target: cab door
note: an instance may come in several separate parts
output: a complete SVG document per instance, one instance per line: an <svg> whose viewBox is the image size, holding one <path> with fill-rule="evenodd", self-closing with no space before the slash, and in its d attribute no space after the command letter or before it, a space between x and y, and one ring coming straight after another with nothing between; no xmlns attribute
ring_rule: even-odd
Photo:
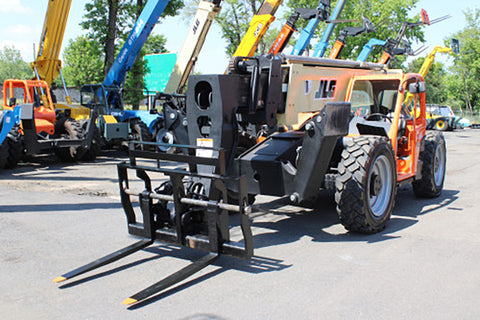
<svg viewBox="0 0 480 320"><path fill-rule="evenodd" d="M401 105L400 120L403 124L399 126L398 132L397 161L398 181L414 177L418 168L418 160L421 149L421 144L426 132L425 90L425 83L422 78L416 76L407 79L404 83L403 90L406 94L400 99L404 99Z"/></svg>

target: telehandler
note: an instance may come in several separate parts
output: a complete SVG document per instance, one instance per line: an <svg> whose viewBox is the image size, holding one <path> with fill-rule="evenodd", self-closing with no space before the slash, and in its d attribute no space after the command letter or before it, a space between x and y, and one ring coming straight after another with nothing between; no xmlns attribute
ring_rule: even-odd
<svg viewBox="0 0 480 320"><path fill-rule="evenodd" d="M420 75L389 69L383 64L286 55L237 57L231 65L228 74L194 75L189 78L186 103L190 145L175 146L189 150L186 154L172 154L134 148L139 142L131 142L130 160L118 165L120 195L130 234L142 238L139 242L58 277L53 281L61 282L119 259L159 241L207 251L206 256L126 299L123 304L134 304L179 282L212 263L222 254L249 259L253 254L253 239L249 218L251 196L266 195L282 197L299 206L313 198L323 189L334 190L336 209L341 223L352 232L375 233L384 229L392 214L398 185L411 183L416 196L435 197L442 193L446 163L446 146L442 133L426 132L425 83ZM250 147L243 145L238 132L266 130L269 134L263 141ZM238 212L240 222L233 227L233 216L228 212ZM404 103L407 92L414 95L410 105ZM159 176L168 178L157 187L153 184ZM138 198L141 210L135 210L131 202ZM142 188L137 191L134 182L141 182Z"/></svg>
<svg viewBox="0 0 480 320"><path fill-rule="evenodd" d="M3 105L4 113L0 118L0 170L5 167L13 168L24 155L33 155L53 152L63 161L74 161L79 159L92 160L96 158L99 148L94 135L96 111L77 105L72 105L61 69L61 61L58 59L70 8L71 0L48 1L48 4L36 59L31 64L36 79L31 80L7 79L4 83L4 94ZM60 75L65 90L67 103L58 103L53 95L53 91L50 85Z"/></svg>

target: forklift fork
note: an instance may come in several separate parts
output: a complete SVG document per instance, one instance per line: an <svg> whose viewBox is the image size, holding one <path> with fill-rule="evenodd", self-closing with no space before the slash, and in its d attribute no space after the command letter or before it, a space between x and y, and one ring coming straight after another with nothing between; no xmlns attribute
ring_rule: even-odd
<svg viewBox="0 0 480 320"><path fill-rule="evenodd" d="M129 163L123 162L117 165L122 205L126 216L129 233L144 239L56 278L54 282L64 281L118 260L153 244L155 240L201 250L208 251L206 255L158 282L124 300L124 304L129 305L145 299L174 285L210 265L222 254L247 259L253 256L253 240L248 213L250 209L246 207L247 199L246 177L226 177L225 157L223 149L174 145L178 148L186 148L190 155L165 153L135 149L135 145L142 144L159 145L151 143L130 141ZM184 186L184 177L210 182L208 200L193 197ZM155 219L155 206L152 201L173 202L175 215L170 224L164 225ZM229 211L240 213L240 226L243 237L243 244L230 241L229 218ZM171 187L169 192L161 193L152 189L152 182L148 172L161 173L168 177ZM240 191L238 204L227 204L226 180L237 182ZM127 170L136 170L136 176L143 181L144 189L140 194L130 189ZM200 228L193 222L186 222L181 219L193 209L196 213L201 209L204 217ZM137 222L130 196L138 196L143 223ZM161 166L161 161L166 161L187 164L189 169L181 168L166 168ZM214 158L193 156L198 148L207 149L218 156ZM215 167L215 173L200 173L196 165ZM144 160L155 160L155 165L149 166L136 164L140 158Z"/></svg>

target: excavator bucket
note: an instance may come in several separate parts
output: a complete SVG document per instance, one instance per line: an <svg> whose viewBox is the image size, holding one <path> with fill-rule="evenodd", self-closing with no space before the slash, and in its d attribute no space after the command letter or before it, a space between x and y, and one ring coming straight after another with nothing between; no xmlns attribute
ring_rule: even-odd
<svg viewBox="0 0 480 320"><path fill-rule="evenodd" d="M253 256L253 239L248 215L247 198L247 185L245 176L236 177L226 176L226 163L223 149L178 145L174 148L188 150L188 154L172 153L145 150L159 145L153 143L132 141L129 150L129 161L118 164L118 172L121 200L126 217L129 233L140 238L138 242L62 275L53 282L61 282L110 263L147 247L157 241L207 251L206 255L169 276L124 300L124 304L129 305L145 299L183 280L211 264L222 254L247 259ZM239 192L235 201L228 202L226 184L237 183ZM136 212L132 199L138 199L140 212ZM139 144L148 144L149 148L140 148ZM128 178L133 172L138 180ZM153 187L157 182L159 187Z"/></svg>

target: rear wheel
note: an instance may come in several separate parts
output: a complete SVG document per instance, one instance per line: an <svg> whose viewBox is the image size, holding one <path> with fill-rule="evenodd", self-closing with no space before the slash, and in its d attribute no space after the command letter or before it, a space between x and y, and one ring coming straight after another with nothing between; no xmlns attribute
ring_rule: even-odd
<svg viewBox="0 0 480 320"><path fill-rule="evenodd" d="M82 155L81 160L90 161L94 161L100 152L102 140L100 130L95 123L91 123L91 129L93 132L91 144L89 149L85 151L86 152ZM84 120L82 123L82 130L85 136L85 139L88 134L87 129L89 120Z"/></svg>
<svg viewBox="0 0 480 320"><path fill-rule="evenodd" d="M7 161L7 167L14 168L18 163L22 159L24 150L23 137L20 132L20 127L16 124L11 130L7 138L9 146L9 151Z"/></svg>
<svg viewBox="0 0 480 320"><path fill-rule="evenodd" d="M81 127L80 123L75 120L71 118L62 119L63 125L58 126L56 125L55 135L57 138L72 139L70 140L78 139L82 139L84 135ZM58 147L55 149L55 153L59 159L65 162L72 162L77 160L77 153L79 146L73 146L69 147Z"/></svg>
<svg viewBox="0 0 480 320"><path fill-rule="evenodd" d="M426 197L430 198L439 196L443 189L446 167L446 145L444 137L442 133L434 132L427 132L424 142L424 147L419 156L419 160L423 162L421 172L422 178L413 182L412 184L415 195L421 197Z"/></svg>
<svg viewBox="0 0 480 320"><path fill-rule="evenodd" d="M346 140L346 146L342 153L338 169L339 174L336 180L336 188L335 199L337 206L337 212L341 222L345 228L351 231L363 233L375 233L384 229L391 216L393 210L396 191L396 164L393 150L389 141L386 137L372 136L361 136Z"/></svg>
<svg viewBox="0 0 480 320"><path fill-rule="evenodd" d="M448 125L446 121L443 119L437 119L434 126L435 130L440 131L446 131L448 129Z"/></svg>

